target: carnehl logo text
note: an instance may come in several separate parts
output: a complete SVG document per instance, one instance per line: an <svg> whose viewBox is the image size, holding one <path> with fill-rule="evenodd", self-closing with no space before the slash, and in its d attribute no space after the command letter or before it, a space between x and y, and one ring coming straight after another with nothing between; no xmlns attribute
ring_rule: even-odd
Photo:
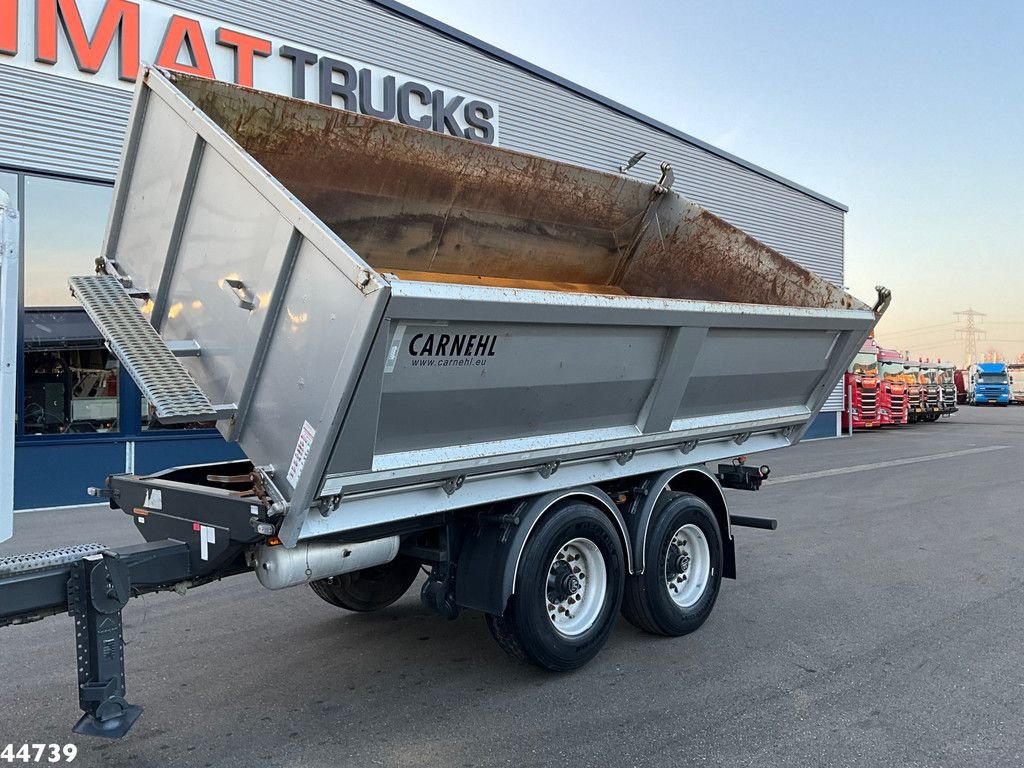
<svg viewBox="0 0 1024 768"><path fill-rule="evenodd" d="M414 364L423 365L432 363L438 358L458 358L461 364L471 364L475 359L480 364L485 362L487 358L495 356L496 335L460 334L428 334L418 333L411 338L408 345L408 353L415 359Z"/></svg>

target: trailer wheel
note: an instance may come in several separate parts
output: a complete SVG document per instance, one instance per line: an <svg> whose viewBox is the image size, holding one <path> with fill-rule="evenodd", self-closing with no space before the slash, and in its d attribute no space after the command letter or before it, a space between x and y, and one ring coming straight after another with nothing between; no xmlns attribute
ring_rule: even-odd
<svg viewBox="0 0 1024 768"><path fill-rule="evenodd" d="M355 612L370 612L389 606L405 594L416 578L420 570L419 562L400 555L394 560L386 564L311 582L310 586L315 594L330 604Z"/></svg>
<svg viewBox="0 0 1024 768"><path fill-rule="evenodd" d="M703 500L691 494L680 494L667 502L652 523L646 540L644 574L627 577L623 605L623 614L630 623L647 632L667 636L679 636L693 632L701 626L711 613L719 591L723 561L721 534L713 512Z"/></svg>
<svg viewBox="0 0 1024 768"><path fill-rule="evenodd" d="M548 670L561 672L579 668L592 659L603 647L614 624L621 602L625 570L621 545L617 534L605 515L594 506L584 502L571 502L547 515L527 541L519 563L515 590L502 616L486 615L487 624L495 640L510 655Z"/></svg>

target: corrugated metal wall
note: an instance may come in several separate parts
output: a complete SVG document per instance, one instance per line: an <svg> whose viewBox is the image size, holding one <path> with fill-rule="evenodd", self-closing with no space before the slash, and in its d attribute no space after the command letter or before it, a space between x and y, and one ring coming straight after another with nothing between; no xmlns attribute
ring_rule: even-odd
<svg viewBox="0 0 1024 768"><path fill-rule="evenodd" d="M166 5L232 22L254 30L441 83L500 103L500 143L507 147L610 171L635 152L645 150L649 156L634 170L635 175L654 182L660 161L671 161L677 174L675 189L827 279L843 284L844 213L838 208L499 59L411 19L364 0L162 0ZM0 163L106 180L114 177L130 100L129 92L74 80L0 68ZM841 393L825 407L842 408Z"/></svg>
<svg viewBox="0 0 1024 768"><path fill-rule="evenodd" d="M0 64L0 164L22 170L44 171L98 180L113 180L121 154L122 140L130 109L131 93L120 89L81 82Z"/></svg>

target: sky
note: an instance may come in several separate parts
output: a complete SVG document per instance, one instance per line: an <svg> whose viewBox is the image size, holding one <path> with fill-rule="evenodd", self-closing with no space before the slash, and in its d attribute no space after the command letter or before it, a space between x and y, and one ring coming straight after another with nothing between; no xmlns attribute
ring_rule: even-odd
<svg viewBox="0 0 1024 768"><path fill-rule="evenodd" d="M606 0L572 1L403 0L409 6L849 206L846 222L846 281L852 293L873 304L875 284L892 289L895 301L875 332L881 345L910 351L913 357L963 361L964 343L955 339L956 311L972 309L987 315L977 321L986 332L978 353L994 348L1009 359L1024 354L1024 69L1024 2L778 2L638 0L631 4Z"/></svg>

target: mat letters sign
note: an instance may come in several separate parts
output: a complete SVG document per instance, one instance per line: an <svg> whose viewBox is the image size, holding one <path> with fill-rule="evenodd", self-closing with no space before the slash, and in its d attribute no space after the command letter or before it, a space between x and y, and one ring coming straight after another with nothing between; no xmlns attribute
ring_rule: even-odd
<svg viewBox="0 0 1024 768"><path fill-rule="evenodd" d="M145 62L167 69L226 81L327 104L376 117L490 144L497 144L499 110L496 102L336 53L329 53L195 14L186 15L152 0L0 0L0 63L130 89Z"/></svg>

